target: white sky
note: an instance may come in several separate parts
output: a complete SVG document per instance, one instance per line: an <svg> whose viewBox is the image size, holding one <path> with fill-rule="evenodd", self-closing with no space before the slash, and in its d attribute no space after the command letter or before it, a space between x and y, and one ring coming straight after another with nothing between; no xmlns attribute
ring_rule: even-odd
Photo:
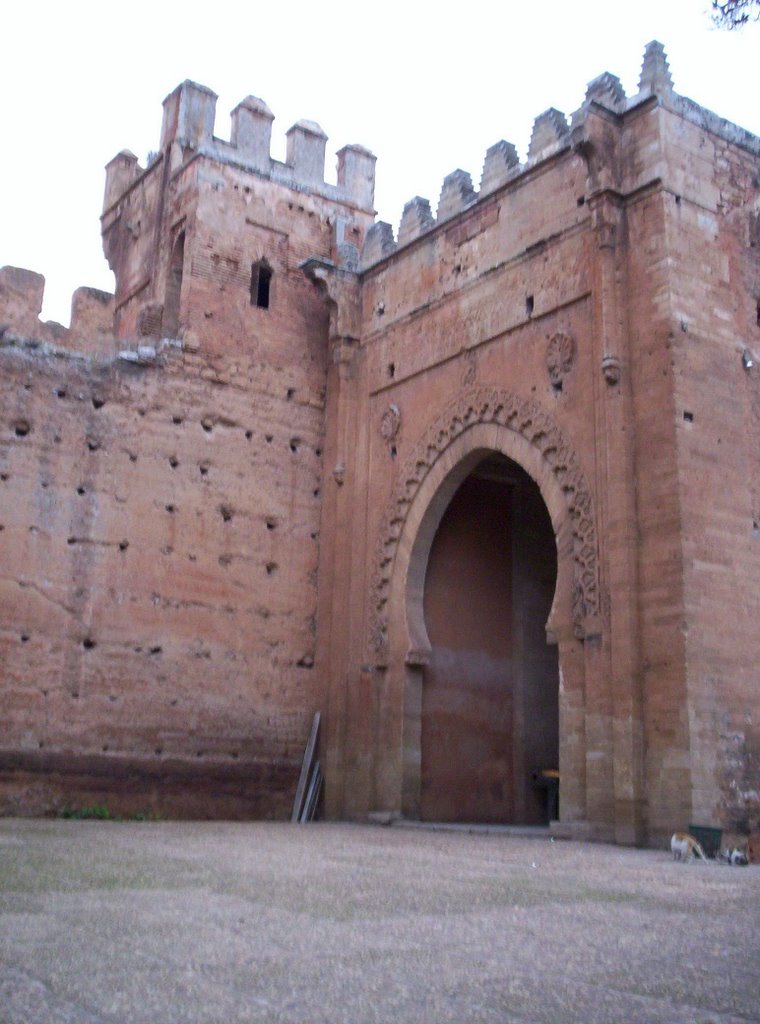
<svg viewBox="0 0 760 1024"><path fill-rule="evenodd" d="M229 139L229 111L248 93L264 98L275 115L272 156L284 158L284 133L299 117L317 120L329 135L326 180L334 180L334 153L345 143L361 142L378 156L376 202L379 218L398 226L404 201L418 194L429 198L435 212L443 176L459 166L471 173L477 189L486 148L503 137L514 143L525 160L533 119L550 105L570 114L583 100L586 83L604 70L618 75L629 95L636 91L644 45L654 37L665 43L676 90L760 136L760 24L732 34L711 28L705 0L642 0L620 5L609 0L467 3L386 0L377 6L348 0L216 0L212 3L137 0L117 5L107 0L30 0L6 5L3 16L0 73L2 160L0 199L0 262L42 272L47 280L43 316L68 324L71 292L81 284L113 290L113 278L101 253L99 225L106 162L121 149L131 149L141 161L158 145L163 99L184 78L194 79L218 92L216 135Z"/></svg>

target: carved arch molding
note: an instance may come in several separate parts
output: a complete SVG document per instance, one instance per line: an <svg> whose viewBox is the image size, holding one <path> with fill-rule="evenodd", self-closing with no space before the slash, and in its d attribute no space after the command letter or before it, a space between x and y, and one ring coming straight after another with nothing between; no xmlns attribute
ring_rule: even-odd
<svg viewBox="0 0 760 1024"><path fill-rule="evenodd" d="M480 385L467 390L448 406L430 426L405 462L382 520L375 554L370 594L369 646L378 661L384 661L387 652L388 606L392 573L399 541L410 509L418 491L436 461L455 440L476 424L495 424L513 430L537 448L559 484L564 497L572 529L573 549L573 588L572 617L575 636L584 638L586 620L600 617L597 538L591 494L576 455L551 417L534 400L526 400L509 391Z"/></svg>

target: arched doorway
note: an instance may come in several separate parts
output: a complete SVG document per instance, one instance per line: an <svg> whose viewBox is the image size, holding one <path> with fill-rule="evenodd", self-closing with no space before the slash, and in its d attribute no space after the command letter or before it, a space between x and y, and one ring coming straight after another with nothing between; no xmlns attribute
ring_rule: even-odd
<svg viewBox="0 0 760 1024"><path fill-rule="evenodd" d="M551 521L557 556L555 596L545 626L547 640L558 647L559 769L561 779L559 817L565 826L588 820L587 761L593 765L596 787L590 795L597 801L610 784L608 759L587 757L587 689L597 696L604 688L602 649L599 641L600 615L595 518L591 493L578 458L552 419L534 402L502 389L478 385L460 394L431 423L401 467L378 530L366 626L367 660L375 673L378 704L375 757L372 772L373 807L396 809L409 818L420 818L422 699L424 674L433 653L424 616L424 589L431 548L443 516L460 486L484 460L500 454L522 468L538 488ZM595 732L595 743L607 742Z"/></svg>
<svg viewBox="0 0 760 1024"><path fill-rule="evenodd" d="M556 646L547 644L545 628L557 585L557 551L552 523L537 484L517 463L498 453L484 453L450 499L433 537L425 573L422 609L431 652L422 677L420 752L420 818L442 821L545 823L548 819L550 791L542 770L557 771L559 762L558 658Z"/></svg>

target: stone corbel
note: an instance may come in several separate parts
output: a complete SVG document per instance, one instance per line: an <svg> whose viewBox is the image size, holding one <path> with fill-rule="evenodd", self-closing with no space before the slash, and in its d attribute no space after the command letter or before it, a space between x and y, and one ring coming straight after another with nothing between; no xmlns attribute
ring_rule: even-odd
<svg viewBox="0 0 760 1024"><path fill-rule="evenodd" d="M330 314L329 334L333 350L347 348L350 353L357 345L360 335L360 294L358 276L355 272L339 267L330 260L318 257L310 257L298 265L308 279L315 283L328 302ZM339 356L335 362L344 362L343 358Z"/></svg>
<svg viewBox="0 0 760 1024"><path fill-rule="evenodd" d="M619 186L619 119L616 114L602 107L597 102L586 102L573 116L570 133L570 140L573 152L583 159L586 166L587 176L586 190L589 201L596 195L610 192L615 193Z"/></svg>
<svg viewBox="0 0 760 1024"><path fill-rule="evenodd" d="M606 193L595 197L590 202L592 222L597 238L597 244L600 249L614 249L617 243L618 207L611 193Z"/></svg>

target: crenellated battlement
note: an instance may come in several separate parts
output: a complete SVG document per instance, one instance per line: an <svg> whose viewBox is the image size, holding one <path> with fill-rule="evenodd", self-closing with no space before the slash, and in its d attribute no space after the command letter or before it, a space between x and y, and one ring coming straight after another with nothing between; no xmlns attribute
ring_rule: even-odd
<svg viewBox="0 0 760 1024"><path fill-rule="evenodd" d="M11 331L17 335L92 354L104 354L114 350L115 344L112 334L113 320L113 294L95 288L84 286L76 289L72 296L70 328L66 328L57 322L39 320L44 298L45 279L43 275L24 268L5 266L0 269L0 332Z"/></svg>
<svg viewBox="0 0 760 1024"><path fill-rule="evenodd" d="M168 159L171 172L175 172L196 155L207 156L221 163L233 165L301 191L312 191L329 199L359 207L362 211L373 212L376 157L361 145L346 145L338 151L337 185L325 182L325 156L328 137L317 122L304 119L297 121L286 133L286 158L284 162L273 159L270 153L273 113L263 100L250 94L231 111L230 141L214 136L217 95L205 86L186 79L163 100L163 117L158 158ZM122 151L107 164L104 211L108 211L150 167L141 167L132 152Z"/></svg>
<svg viewBox="0 0 760 1024"><path fill-rule="evenodd" d="M571 147L580 133L592 106L601 107L617 118L654 98L664 107L726 140L760 155L760 139L674 92L672 78L663 44L654 40L645 47L638 92L628 98L618 76L605 71L588 84L583 104L569 118L560 110L551 107L535 118L525 163L521 163L515 145L502 139L487 150L482 171L479 192L473 188L471 176L465 170L457 169L444 178L435 218L428 199L417 196L405 204L396 239L391 225L386 222L376 224L367 234L361 256L361 270L368 269L397 250L434 230L441 224Z"/></svg>

